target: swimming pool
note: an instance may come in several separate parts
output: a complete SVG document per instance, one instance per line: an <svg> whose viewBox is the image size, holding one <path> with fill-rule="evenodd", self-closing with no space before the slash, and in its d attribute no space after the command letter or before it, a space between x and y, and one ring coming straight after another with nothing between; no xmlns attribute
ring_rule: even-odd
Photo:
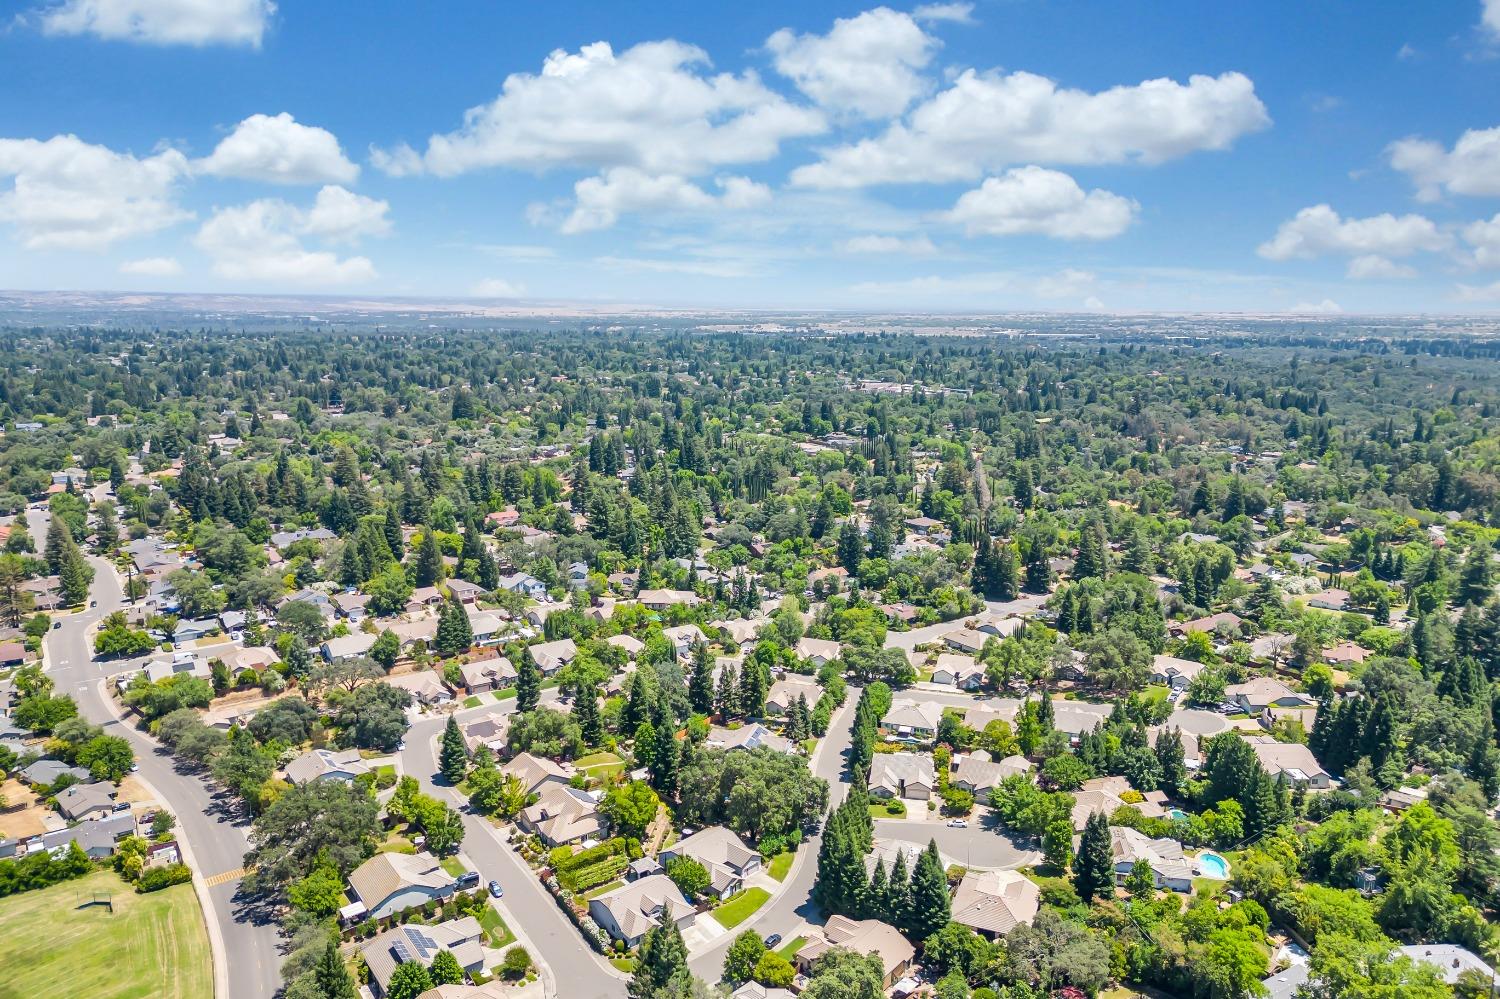
<svg viewBox="0 0 1500 999"><path fill-rule="evenodd" d="M1216 853L1209 851L1204 851L1197 855L1196 864L1202 876L1222 880L1227 880L1229 873L1229 865L1226 859Z"/></svg>
<svg viewBox="0 0 1500 999"><path fill-rule="evenodd" d="M1189 817L1186 812L1179 808L1175 807L1167 810L1167 815L1170 820L1177 821L1185 820Z"/></svg>

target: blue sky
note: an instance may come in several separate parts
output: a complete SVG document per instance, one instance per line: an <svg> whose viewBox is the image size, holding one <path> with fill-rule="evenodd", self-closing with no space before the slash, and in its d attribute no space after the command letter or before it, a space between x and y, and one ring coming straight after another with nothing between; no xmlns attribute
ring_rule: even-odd
<svg viewBox="0 0 1500 999"><path fill-rule="evenodd" d="M918 6L575 2L540 5L308 0L12 0L0 43L0 285L8 288L393 295L767 308L1473 312L1500 310L1500 1L1239 4L989 1Z"/></svg>

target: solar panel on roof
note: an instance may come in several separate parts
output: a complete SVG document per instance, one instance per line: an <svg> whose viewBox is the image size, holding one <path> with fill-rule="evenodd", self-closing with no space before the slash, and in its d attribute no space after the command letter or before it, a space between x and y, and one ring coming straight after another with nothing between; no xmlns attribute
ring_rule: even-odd
<svg viewBox="0 0 1500 999"><path fill-rule="evenodd" d="M398 940L392 944L391 950L393 954L400 963L404 963L413 960L413 956L403 941Z"/></svg>

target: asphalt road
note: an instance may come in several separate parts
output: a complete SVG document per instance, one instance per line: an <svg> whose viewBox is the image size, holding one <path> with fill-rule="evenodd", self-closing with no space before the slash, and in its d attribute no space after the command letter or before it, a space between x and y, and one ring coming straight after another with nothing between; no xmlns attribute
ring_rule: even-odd
<svg viewBox="0 0 1500 999"><path fill-rule="evenodd" d="M105 700L104 679L120 669L118 664L94 662L86 631L91 624L125 606L121 584L111 564L93 557L95 577L90 596L97 605L77 614L60 617L61 626L49 632L44 644L44 662L58 694L72 694L84 717L131 741L139 766L139 776L151 786L177 820L176 835L185 840L200 874L206 879L241 869L248 846L248 822L233 799L205 784L198 776L181 772L164 748L115 716ZM271 915L238 896L238 877L206 888L211 910L206 917L215 923L223 941L227 968L227 999L270 999L280 987L279 930ZM40 547L46 535L47 514L28 510L29 529Z"/></svg>
<svg viewBox="0 0 1500 999"><path fill-rule="evenodd" d="M481 881L497 880L505 890L501 908L509 924L519 928L532 952L550 971L555 991L547 993L566 999L615 999L624 994L626 977L611 967L584 942L578 930L562 912L525 862L501 841L502 832L486 819L469 813L463 798L448 786L435 783L438 770L437 741L446 722L446 715L419 720L406 734L406 747L400 755L403 772L417 778L424 792L464 806L465 836L462 849L481 875ZM512 713L516 702L512 699L457 713L460 721L497 713ZM544 691L544 701L555 699L555 690Z"/></svg>

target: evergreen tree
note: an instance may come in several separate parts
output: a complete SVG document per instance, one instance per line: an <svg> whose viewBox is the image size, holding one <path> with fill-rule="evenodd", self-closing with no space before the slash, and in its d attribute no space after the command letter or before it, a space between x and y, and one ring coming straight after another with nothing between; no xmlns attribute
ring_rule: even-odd
<svg viewBox="0 0 1500 999"><path fill-rule="evenodd" d="M764 714L766 697L768 693L769 685L766 669L758 660L751 658L746 660L740 675L740 709L746 717L759 717Z"/></svg>
<svg viewBox="0 0 1500 999"><path fill-rule="evenodd" d="M436 586L444 577L444 565L433 528L429 524L423 531L422 539L417 552L415 566L413 572L413 582L416 587Z"/></svg>
<svg viewBox="0 0 1500 999"><path fill-rule="evenodd" d="M898 854L891 867L886 887L886 921L892 925L899 925L900 914L909 911L911 903L910 877L907 866L904 852Z"/></svg>
<svg viewBox="0 0 1500 999"><path fill-rule="evenodd" d="M435 649L441 656L452 657L468 650L473 645L473 635L472 626L464 609L458 601L449 599L441 607L435 640Z"/></svg>
<svg viewBox="0 0 1500 999"><path fill-rule="evenodd" d="M674 921L666 919L647 931L642 942L636 968L626 990L629 999L658 999L665 989L669 995L682 990L688 978L687 952L678 927Z"/></svg>
<svg viewBox="0 0 1500 999"><path fill-rule="evenodd" d="M788 707L788 718L786 726L786 737L794 743L799 743L807 739L810 735L809 726L810 719L805 697L799 693L797 699Z"/></svg>
<svg viewBox="0 0 1500 999"><path fill-rule="evenodd" d="M888 894L887 875L884 859L879 858L868 883L861 911L864 918L871 918L887 922L891 921L888 905Z"/></svg>
<svg viewBox="0 0 1500 999"><path fill-rule="evenodd" d="M45 541L44 557L50 572L55 575L59 574L69 553L76 551L76 545L65 518L59 514L53 514L50 518Z"/></svg>
<svg viewBox="0 0 1500 999"><path fill-rule="evenodd" d="M909 937L915 941L925 941L948 924L951 914L951 905L945 874L935 842L930 840L929 845L919 858L913 871L910 890L910 906L905 924Z"/></svg>
<svg viewBox="0 0 1500 999"><path fill-rule="evenodd" d="M399 560L404 552L404 542L399 513L394 503L389 503L386 507L382 530L386 542L394 557Z"/></svg>
<svg viewBox="0 0 1500 999"><path fill-rule="evenodd" d="M1092 903L1095 898L1110 895L1113 884L1113 871L1110 834L1107 819L1102 812L1094 812L1088 819L1081 838L1077 856L1074 863L1073 883L1078 895L1087 903Z"/></svg>
<svg viewBox="0 0 1500 999"><path fill-rule="evenodd" d="M1090 518L1081 527L1078 550L1072 574L1075 580L1098 577L1102 579L1107 573L1107 548L1102 527L1097 519Z"/></svg>
<svg viewBox="0 0 1500 999"><path fill-rule="evenodd" d="M528 648L522 651L516 687L517 711L523 713L535 710L540 698L542 679L541 673Z"/></svg>
<svg viewBox="0 0 1500 999"><path fill-rule="evenodd" d="M468 751L463 735L453 715L449 715L441 740L440 763L440 772L449 785L455 786L462 782L466 774L468 765Z"/></svg>
<svg viewBox="0 0 1500 999"><path fill-rule="evenodd" d="M64 602L69 605L83 604L87 598L95 571L74 545L70 550L65 553L62 565L58 574L60 594Z"/></svg>
<svg viewBox="0 0 1500 999"><path fill-rule="evenodd" d="M597 690L591 683L578 689L575 699L573 717L578 722L584 742L592 748L602 745L604 738L602 719L598 702Z"/></svg>
<svg viewBox="0 0 1500 999"><path fill-rule="evenodd" d="M722 719L727 720L740 716L740 684L738 672L732 664L727 664L721 672L716 686L715 697L715 709Z"/></svg>
<svg viewBox="0 0 1500 999"><path fill-rule="evenodd" d="M689 701L695 714L711 715L714 710L714 693L713 664L706 644L701 642L696 645L694 652L694 663L688 690Z"/></svg>
<svg viewBox="0 0 1500 999"><path fill-rule="evenodd" d="M863 542L859 528L854 521L846 521L840 528L836 546L837 562L852 576L857 575L863 556Z"/></svg>
<svg viewBox="0 0 1500 999"><path fill-rule="evenodd" d="M1162 774L1161 785L1171 796L1180 795L1186 785L1187 775L1185 763L1185 752L1179 731L1173 727L1158 732L1155 748L1155 755Z"/></svg>
<svg viewBox="0 0 1500 999"><path fill-rule="evenodd" d="M358 990L339 949L337 938L331 935L326 947L313 971L314 981L319 992L324 999L357 999Z"/></svg>

